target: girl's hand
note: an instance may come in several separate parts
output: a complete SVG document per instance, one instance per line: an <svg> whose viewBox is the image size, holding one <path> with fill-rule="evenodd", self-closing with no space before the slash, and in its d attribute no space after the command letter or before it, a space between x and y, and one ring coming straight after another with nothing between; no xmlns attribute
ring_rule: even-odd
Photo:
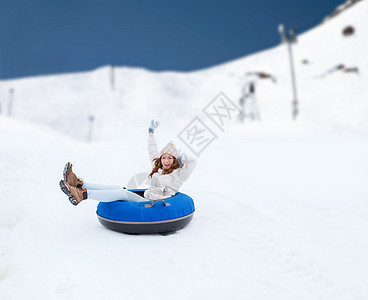
<svg viewBox="0 0 368 300"><path fill-rule="evenodd" d="M180 167L181 166L188 161L188 159L185 153L183 153L178 157L178 162Z"/></svg>
<svg viewBox="0 0 368 300"><path fill-rule="evenodd" d="M154 133L155 130L159 125L160 124L159 121L156 121L152 120L150 125L148 131L150 135Z"/></svg>

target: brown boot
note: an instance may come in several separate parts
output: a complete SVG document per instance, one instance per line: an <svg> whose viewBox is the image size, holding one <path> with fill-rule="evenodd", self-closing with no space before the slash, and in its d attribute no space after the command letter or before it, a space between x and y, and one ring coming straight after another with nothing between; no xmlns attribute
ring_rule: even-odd
<svg viewBox="0 0 368 300"><path fill-rule="evenodd" d="M64 168L63 175L64 179L70 186L75 187L82 188L83 184L83 180L77 177L74 173L72 169L72 165L69 161L65 166Z"/></svg>
<svg viewBox="0 0 368 300"><path fill-rule="evenodd" d="M63 180L61 180L59 184L62 191L69 197L69 201L74 205L77 205L82 201L88 198L87 189L85 188L77 188L70 185L65 181Z"/></svg>

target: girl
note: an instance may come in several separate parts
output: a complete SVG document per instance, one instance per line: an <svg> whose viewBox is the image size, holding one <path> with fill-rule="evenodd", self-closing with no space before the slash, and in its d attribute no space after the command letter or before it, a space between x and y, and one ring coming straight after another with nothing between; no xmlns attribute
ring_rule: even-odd
<svg viewBox="0 0 368 300"><path fill-rule="evenodd" d="M159 122L152 121L149 127L148 150L153 169L148 177L152 178L150 187L146 191L131 192L122 187L88 183L77 177L72 170L72 164L68 162L65 166L63 174L64 180L60 181L61 190L68 196L70 201L73 205L77 205L82 201L88 199L92 199L104 202L110 202L120 200L138 201L157 200L165 199L174 196L178 191L181 186L190 176L196 165L196 160L193 158L188 158L184 155L178 156L177 150L174 144L170 142L158 153L157 143L153 133L158 126Z"/></svg>

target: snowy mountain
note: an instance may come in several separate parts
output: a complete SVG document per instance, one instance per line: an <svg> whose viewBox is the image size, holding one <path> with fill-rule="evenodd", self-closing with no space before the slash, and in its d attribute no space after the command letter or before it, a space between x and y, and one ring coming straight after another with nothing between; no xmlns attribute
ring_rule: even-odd
<svg viewBox="0 0 368 300"><path fill-rule="evenodd" d="M283 45L211 68L188 73L164 72L156 73L141 69L105 67L91 72L9 80L0 82L0 251L0 299L187 299L368 299L368 233L368 179L367 60L368 0L356 3L302 35L293 47L300 104L300 114L295 122L291 118L291 90L287 47ZM88 182L125 185L133 175L151 170L147 152L147 127L152 117L162 122L155 134L161 149L171 138L184 151L194 153L180 138L182 130L193 121L208 127L214 139L198 156L198 166L180 190L194 198L196 210L193 220L186 228L168 236L154 235L134 236L111 231L98 224L96 213L97 202L88 199L76 207L72 206L58 186L64 164L71 161L77 174ZM213 121L214 115L209 112L211 100L229 100L241 108L239 101L251 81L255 84L255 99L259 107L261 121L226 119L223 127ZM92 143L86 143L92 125Z"/></svg>
<svg viewBox="0 0 368 300"><path fill-rule="evenodd" d="M176 118L178 126L176 131L187 123L214 98L221 92L225 93L234 103L238 103L242 95L242 89L247 80L245 73L264 73L274 78L275 82L268 78L260 79L256 82L256 92L262 120L276 124L280 120L289 120L291 116L291 105L292 97L289 61L286 44L215 67L189 73L167 72L151 72L147 70L122 67L104 67L91 72L0 81L0 99L4 113L8 111L8 104L12 103L12 115L17 118L48 126L83 140L89 135L90 117L94 117L94 141L116 138L127 124L132 123L138 126L147 120L147 115L163 120ZM367 79L368 61L366 53L368 52L368 6L367 1L361 1L350 7L337 16L319 25L298 37L298 43L293 46L296 72L298 96L300 103L300 118L316 122L328 122L333 126L348 128L367 134L368 126ZM354 34L344 36L343 31L349 26L354 27Z"/></svg>

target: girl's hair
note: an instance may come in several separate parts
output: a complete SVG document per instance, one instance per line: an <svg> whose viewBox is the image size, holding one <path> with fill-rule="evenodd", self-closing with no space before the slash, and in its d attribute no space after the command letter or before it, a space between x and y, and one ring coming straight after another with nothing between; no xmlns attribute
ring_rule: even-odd
<svg viewBox="0 0 368 300"><path fill-rule="evenodd" d="M154 166L151 173L149 174L149 178L152 178L152 175L157 172L160 167L163 171L162 172L162 174L169 174L173 172L176 169L181 167L179 164L177 159L173 156L173 163L168 170L164 169L161 162L162 154L160 157L153 159L154 165Z"/></svg>

